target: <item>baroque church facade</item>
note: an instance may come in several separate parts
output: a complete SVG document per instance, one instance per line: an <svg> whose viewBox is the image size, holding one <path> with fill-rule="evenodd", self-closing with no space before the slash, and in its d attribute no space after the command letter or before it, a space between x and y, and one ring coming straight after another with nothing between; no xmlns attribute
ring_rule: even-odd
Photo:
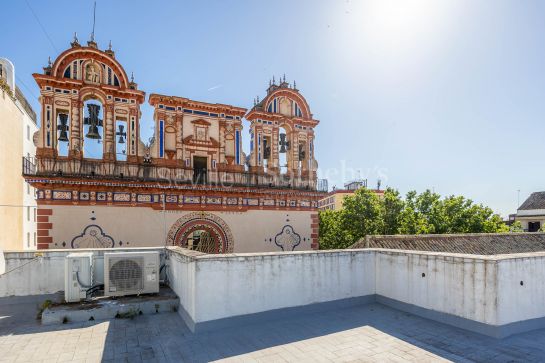
<svg viewBox="0 0 545 363"><path fill-rule="evenodd" d="M154 136L147 145L140 140L140 107L146 100L146 95L125 71L111 47L102 51L93 39L82 46L76 36L70 47L44 68L44 72L33 75L40 89L41 127L35 134L36 157L23 160L23 176L37 190L38 248L111 248L176 245L209 253L309 250L318 248L318 201L325 194L317 190L317 163L314 157L314 129L320 122L313 118L307 103L294 84L290 85L285 80L271 81L263 101L255 100L251 110L231 105L203 102L181 97L151 93L147 101L154 109ZM243 118L250 122L250 151L247 156L242 149Z"/></svg>

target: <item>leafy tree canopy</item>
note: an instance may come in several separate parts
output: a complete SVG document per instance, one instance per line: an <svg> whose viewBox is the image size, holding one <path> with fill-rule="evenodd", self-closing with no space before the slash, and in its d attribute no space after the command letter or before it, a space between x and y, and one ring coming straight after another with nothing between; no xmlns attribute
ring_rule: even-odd
<svg viewBox="0 0 545 363"><path fill-rule="evenodd" d="M320 249L347 248L366 235L389 234L490 233L509 232L509 228L504 224L500 216L494 213L491 209L480 204L476 204L462 196L450 196L443 198L438 194L428 190L420 194L414 191L408 192L404 200L397 190L389 188L380 197L372 191L362 187L352 195L345 198L343 204L343 209L336 211L326 211L320 212Z"/></svg>

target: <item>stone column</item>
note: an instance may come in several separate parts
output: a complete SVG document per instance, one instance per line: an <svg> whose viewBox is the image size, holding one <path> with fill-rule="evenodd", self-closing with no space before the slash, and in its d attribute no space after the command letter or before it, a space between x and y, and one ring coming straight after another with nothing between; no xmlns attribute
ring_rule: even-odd
<svg viewBox="0 0 545 363"><path fill-rule="evenodd" d="M82 137L83 123L82 125L83 117L82 111L83 103L79 100L72 100L71 104L70 119L70 144L69 157L78 159L82 158L83 154L82 149Z"/></svg>

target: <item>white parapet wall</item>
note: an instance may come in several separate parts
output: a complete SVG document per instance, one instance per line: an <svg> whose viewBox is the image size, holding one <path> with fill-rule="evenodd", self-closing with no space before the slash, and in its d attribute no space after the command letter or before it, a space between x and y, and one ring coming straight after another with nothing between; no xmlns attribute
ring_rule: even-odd
<svg viewBox="0 0 545 363"><path fill-rule="evenodd" d="M211 255L198 254L175 247L171 252L169 274L171 286L180 298L182 307L181 312L184 319L194 331L199 327L218 327L227 323L226 318L241 317L258 318L255 314L280 309L308 306L323 303L347 304L360 302L366 297L373 296L375 292L374 251L364 250L351 250L311 252Z"/></svg>
<svg viewBox="0 0 545 363"><path fill-rule="evenodd" d="M323 251L315 252L213 255L200 254L173 247L170 251L170 264L171 286L180 297L182 317L193 331L213 329L224 326L277 317L293 311L298 314L324 306L331 308L337 305L374 301L429 318L496 337L503 337L515 333L545 326L545 252L521 255L486 256L376 249Z"/></svg>
<svg viewBox="0 0 545 363"><path fill-rule="evenodd" d="M376 253L376 292L378 296L429 310L443 313L487 324L497 325L497 260L485 256L401 251L391 250L383 250Z"/></svg>
<svg viewBox="0 0 545 363"><path fill-rule="evenodd" d="M133 249L81 249L79 250L67 249L35 251L4 251L3 255L3 259L0 263L5 265L5 272L0 275L0 297L38 295L55 293L60 291L64 291L65 271L65 258L68 254L76 252L93 252L94 268L94 277L95 283L103 282L103 256L105 252L141 251L144 250L161 251L164 255L164 249L158 248L137 248Z"/></svg>
<svg viewBox="0 0 545 363"><path fill-rule="evenodd" d="M180 299L180 314L193 331L206 330L269 319L376 301L387 305L432 319L496 337L500 337L545 326L545 253L537 253L487 256L377 249L370 249L243 254L209 255L169 246L167 250L154 248L169 256L166 261L168 282ZM40 252L3 252L6 273L0 275L0 296L50 294L64 289L64 257L75 250L49 250ZM101 279L103 253L110 249L94 249L95 267L96 279ZM143 249L126 249L130 251Z"/></svg>

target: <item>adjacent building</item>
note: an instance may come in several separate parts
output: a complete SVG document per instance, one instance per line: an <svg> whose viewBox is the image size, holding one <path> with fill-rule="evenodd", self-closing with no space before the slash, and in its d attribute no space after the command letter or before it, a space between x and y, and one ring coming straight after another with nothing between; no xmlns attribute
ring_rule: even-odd
<svg viewBox="0 0 545 363"><path fill-rule="evenodd" d="M15 82L15 69L12 63L4 58L0 58L0 126L3 131L0 134L0 219L2 223L2 233L0 237L0 250L19 249L35 249L37 245L36 220L36 205L34 188L21 177L21 161L24 157L32 157L35 153L35 147L33 141L33 136L37 130L36 115L32 108Z"/></svg>
<svg viewBox="0 0 545 363"><path fill-rule="evenodd" d="M314 129L319 123L313 117L307 102L296 87L283 80L270 82L264 98L249 111L244 107L193 100L185 97L152 93L147 101L154 107L155 136L146 144L140 140L140 105L146 101L146 95L126 72L111 47L101 51L93 40L82 46L76 37L70 47L34 77L40 89L42 124L36 138L36 159L24 172L27 181L37 188L38 216L38 248L134 247L176 245L211 253L308 250L318 248L318 202L325 194L317 190L316 163L314 156ZM242 151L243 117L250 121L251 150L248 156Z"/></svg>
<svg viewBox="0 0 545 363"><path fill-rule="evenodd" d="M523 231L534 232L540 231L545 225L545 191L540 192L534 192L528 197L518 209L514 219L522 224Z"/></svg>
<svg viewBox="0 0 545 363"><path fill-rule="evenodd" d="M339 210L343 208L343 203L345 198L353 195L359 189L367 186L367 180L356 180L348 183L344 185L344 189L335 189L330 192L321 199L318 203L318 207L319 211L332 210ZM375 189L371 191L379 196L383 196L385 190Z"/></svg>

